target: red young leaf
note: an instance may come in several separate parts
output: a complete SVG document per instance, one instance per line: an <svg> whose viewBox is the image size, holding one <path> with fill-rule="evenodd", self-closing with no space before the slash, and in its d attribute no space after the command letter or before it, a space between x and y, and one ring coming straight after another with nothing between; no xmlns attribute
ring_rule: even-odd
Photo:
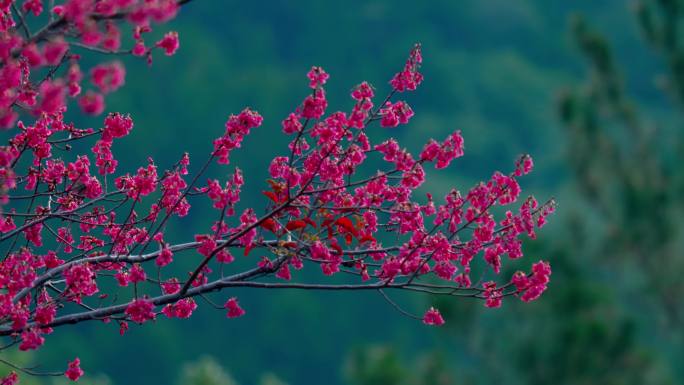
<svg viewBox="0 0 684 385"><path fill-rule="evenodd" d="M286 229L290 231L292 231L300 229L306 227L307 224L308 223L302 220L295 220L288 222L286 225Z"/></svg>
<svg viewBox="0 0 684 385"><path fill-rule="evenodd" d="M261 227L272 232L273 233L277 233L278 227L279 227L277 223L274 219L270 218L266 218L260 225L260 227Z"/></svg>

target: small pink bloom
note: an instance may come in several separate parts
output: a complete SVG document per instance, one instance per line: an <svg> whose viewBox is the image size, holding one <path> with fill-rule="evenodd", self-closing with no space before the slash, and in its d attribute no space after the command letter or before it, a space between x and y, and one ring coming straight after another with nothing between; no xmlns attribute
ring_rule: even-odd
<svg viewBox="0 0 684 385"><path fill-rule="evenodd" d="M82 110L88 115L97 115L101 114L104 110L104 98L102 94L91 91L89 91L77 101ZM80 93L80 86L78 91ZM71 92L71 86L70 88L70 94Z"/></svg>
<svg viewBox="0 0 684 385"><path fill-rule="evenodd" d="M420 65L422 62L421 48L420 44L416 44L412 50L403 70L395 75L393 79L390 82L394 90L398 92L402 92L407 90L411 91L416 89L423 79L423 75L418 72Z"/></svg>
<svg viewBox="0 0 684 385"><path fill-rule="evenodd" d="M154 308L154 304L146 299L137 299L129 304L124 313L134 322L141 324L147 321L156 319L156 315L153 310Z"/></svg>
<svg viewBox="0 0 684 385"><path fill-rule="evenodd" d="M19 380L17 373L13 371L6 376L1 379L0 380L0 385L14 385L18 384Z"/></svg>
<svg viewBox="0 0 684 385"><path fill-rule="evenodd" d="M321 67L315 66L306 74L310 81L309 87L313 89L319 88L325 84L329 76Z"/></svg>
<svg viewBox="0 0 684 385"><path fill-rule="evenodd" d="M84 373L82 369L80 367L80 359L76 357L73 361L68 364L68 368L65 373L65 376L72 381L77 381Z"/></svg>
<svg viewBox="0 0 684 385"><path fill-rule="evenodd" d="M165 246L164 246L160 252L158 257L156 258L155 262L157 266L162 267L167 265L173 261L173 253L169 247Z"/></svg>
<svg viewBox="0 0 684 385"><path fill-rule="evenodd" d="M34 16L39 16L43 11L43 4L42 0L27 0L23 3L22 8L26 13L31 12L32 12Z"/></svg>
<svg viewBox="0 0 684 385"><path fill-rule="evenodd" d="M438 326L443 325L445 322L442 316L438 310L433 307L431 307L424 315L423 319L423 323L427 325L431 325Z"/></svg>
<svg viewBox="0 0 684 385"><path fill-rule="evenodd" d="M147 53L147 49L144 44L145 43L141 40L140 40L135 43L131 53L135 56L143 56Z"/></svg>
<svg viewBox="0 0 684 385"><path fill-rule="evenodd" d="M276 277L284 280L288 280L288 282L291 278L291 275L288 263L284 263L279 269L276 274Z"/></svg>
<svg viewBox="0 0 684 385"><path fill-rule="evenodd" d="M175 303L166 305L161 312L169 318L189 318L197 306L195 302L192 298L185 298Z"/></svg>
<svg viewBox="0 0 684 385"><path fill-rule="evenodd" d="M30 350L34 350L42 346L45 340L41 335L41 332L36 328L26 330L21 333L21 343L19 346L19 350L24 351Z"/></svg>
<svg viewBox="0 0 684 385"><path fill-rule="evenodd" d="M236 297L231 297L233 298L228 299L224 306L224 308L228 309L227 316L229 318L235 318L243 316L245 314L245 310L244 310L239 306L238 301Z"/></svg>
<svg viewBox="0 0 684 385"><path fill-rule="evenodd" d="M288 134L292 134L298 132L302 129L302 124L294 113L291 113L282 123L282 129L284 133Z"/></svg>
<svg viewBox="0 0 684 385"><path fill-rule="evenodd" d="M495 281L484 282L483 286L485 290L483 294L486 300L484 305L489 308L497 308L501 307L502 303L502 289L497 289Z"/></svg>
<svg viewBox="0 0 684 385"><path fill-rule="evenodd" d="M117 113L111 113L105 118L104 123L104 130L102 136L102 140L109 142L116 138L120 138L128 135L133 127L133 122L130 116Z"/></svg>
<svg viewBox="0 0 684 385"><path fill-rule="evenodd" d="M166 281L165 281L161 284L164 294L174 294L181 290L181 286L177 278L172 278Z"/></svg>
<svg viewBox="0 0 684 385"><path fill-rule="evenodd" d="M172 31L167 33L161 40L156 43L156 46L160 47L165 50L165 55L169 56L173 55L179 47L179 41L177 32Z"/></svg>
<svg viewBox="0 0 684 385"><path fill-rule="evenodd" d="M62 58L68 49L68 44L62 39L60 38L49 42L45 44L43 53L44 61L47 65L51 65L53 66L59 64Z"/></svg>
<svg viewBox="0 0 684 385"><path fill-rule="evenodd" d="M370 99L374 97L374 92L372 86L366 82L363 82L355 88L352 92L352 98L358 101L365 99Z"/></svg>

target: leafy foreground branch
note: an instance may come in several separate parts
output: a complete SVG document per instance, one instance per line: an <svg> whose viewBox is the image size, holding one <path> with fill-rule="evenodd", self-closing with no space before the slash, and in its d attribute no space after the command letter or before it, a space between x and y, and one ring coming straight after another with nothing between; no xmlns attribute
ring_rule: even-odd
<svg viewBox="0 0 684 385"><path fill-rule="evenodd" d="M67 54L74 47L88 47L97 53L118 52L119 46L105 44L116 22L132 22L136 47L126 52L150 57L152 50L135 48L143 43L141 33L150 31L150 21L164 21L174 16L179 4L172 1L142 2L130 1L96 2L73 0L50 11L60 16L32 35L24 17L38 1L25 2L23 12L9 2L3 14L8 24L3 33L18 42L4 51L3 74L19 68L19 84L3 82L5 93L19 95L19 99L4 105L5 126L11 127L22 112L34 123L17 122L18 131L0 151L0 191L3 204L0 220L0 238L6 254L0 265L0 335L7 339L2 349L37 350L55 327L91 320L117 325L123 335L131 322L142 324L160 317L190 318L200 297L210 305L226 310L227 318L246 314L235 297L229 297L221 307L205 295L226 288L376 291L401 313L435 326L445 322L438 310L431 307L420 317L401 309L388 294L397 290L482 299L487 307L500 307L505 296L516 296L527 302L537 298L545 291L551 271L547 262L534 263L529 273L518 271L513 276L472 283L471 262L480 254L494 276L500 277L502 255L514 260L522 257L521 237L532 237L555 207L552 200L541 205L531 196L496 219L494 208L514 205L521 192L517 179L532 170L532 157L522 156L509 174L497 172L464 195L454 189L437 205L430 194L419 202L413 192L425 182L425 164L441 170L463 154L463 138L458 130L442 141L430 140L416 158L392 139L373 145L366 134L376 123L387 129L408 123L414 114L407 102L394 99L398 94L414 90L422 82L420 45L414 46L403 69L392 78L390 94L376 106L375 89L366 81L353 88L351 111L326 114L328 103L324 87L329 75L318 66L308 72L310 93L293 113L282 121L282 131L293 138L282 156L273 157L264 194L265 214L258 216L256 208L237 209L244 180L239 168L224 182L205 175L213 164L228 165L232 151L240 147L245 137L262 124L262 117L250 108L228 118L223 135L216 139L194 176L189 176L190 157L187 153L161 173L152 159L134 173L115 176L118 163L112 151L114 141L131 133L133 122L129 115L110 113L99 130L82 130L65 121L66 95L80 92L80 76L75 76L80 56ZM173 219L190 215L191 205L211 203L216 215L214 225L179 243L163 235ZM115 64L102 73L102 64L93 68L90 81L104 93L123 84L121 64ZM312 282L295 270L320 269L324 277L341 276L332 283ZM171 55L178 47L177 34L169 33L155 45ZM63 375L75 381L83 374L78 357L63 372L42 374ZM363 162L374 157L383 159L385 168L364 176ZM186 261L197 260L193 269L179 276L174 260L184 252ZM35 66L49 71L45 81L31 78L31 54L36 53ZM74 144L93 140L92 154L71 155ZM87 113L99 114L105 108L99 96L96 109L78 99ZM66 60L71 63L64 79L51 80ZM3 360L8 366L28 374L41 374ZM59 45L59 60L47 56L53 44ZM12 372L2 384L16 384L17 374ZM20 96L37 88L33 102ZM98 39L90 38L90 33L108 31ZM75 35L82 42L69 42ZM13 14L22 20L15 24Z"/></svg>

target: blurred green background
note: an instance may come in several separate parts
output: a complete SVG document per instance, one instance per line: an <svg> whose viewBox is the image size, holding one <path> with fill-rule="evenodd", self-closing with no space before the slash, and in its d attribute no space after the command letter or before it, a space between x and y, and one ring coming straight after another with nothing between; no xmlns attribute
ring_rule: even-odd
<svg viewBox="0 0 684 385"><path fill-rule="evenodd" d="M327 86L331 110L350 108L349 89L366 79L384 96L389 78L401 67L414 41L423 43L425 81L417 91L404 96L417 113L410 125L376 135L392 135L414 152L431 136L439 139L460 128L466 141L466 155L444 172L429 171L425 187L441 198L452 186L464 191L496 170L510 170L517 156L525 151L534 157L537 170L523 181L524 192L545 199L555 195L560 209L536 241L525 244L528 262L549 259L554 270L549 291L531 305L509 299L501 309L485 309L480 301L397 296L404 307L418 313L431 304L439 306L448 322L443 328L429 328L394 311L381 297L364 293L322 293L275 291L235 291L248 315L231 321L208 306L201 306L190 321L159 319L156 325L135 326L122 338L115 325L86 324L58 329L35 359L49 366L63 365L64 358L79 355L90 377L82 381L100 384L386 385L399 384L683 384L684 260L683 250L684 136L682 124L684 88L683 1L669 0L630 2L621 0L531 1L486 0L438 1L194 1L185 7L169 27L180 32L181 48L172 59L158 55L150 69L141 60L127 59L127 85L109 98L108 111L130 112L137 125L132 135L114 145L124 170L131 170L151 155L160 166L171 165L185 150L195 155L195 167L211 147L211 140L221 134L226 117L250 105L264 116L265 124L251 134L230 161L244 170L247 182L242 201L247 205L263 205L259 196L271 157L284 153L286 138L280 134L280 122L307 94L305 74L312 65L320 65L332 76ZM179 240L203 231L213 219L200 209L168 232ZM84 126L97 126L102 119L72 116Z"/></svg>

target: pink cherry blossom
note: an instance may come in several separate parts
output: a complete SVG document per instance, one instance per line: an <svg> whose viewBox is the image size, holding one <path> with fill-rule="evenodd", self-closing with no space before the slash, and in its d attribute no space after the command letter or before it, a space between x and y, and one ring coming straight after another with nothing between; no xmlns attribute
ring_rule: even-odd
<svg viewBox="0 0 684 385"><path fill-rule="evenodd" d="M427 325L431 325L438 326L443 325L445 322L442 316L439 311L433 307L431 307L425 314L423 317L423 323Z"/></svg>
<svg viewBox="0 0 684 385"><path fill-rule="evenodd" d="M309 87L313 89L319 88L325 84L329 76L321 67L313 66L307 75L310 81Z"/></svg>
<svg viewBox="0 0 684 385"><path fill-rule="evenodd" d="M84 373L82 369L80 367L80 358L76 358L68 364L68 368L65 373L65 375L69 380L74 381L78 381L78 380Z"/></svg>
<svg viewBox="0 0 684 385"><path fill-rule="evenodd" d="M189 318L197 306L195 302L192 298L186 298L175 303L166 305L161 312L169 318Z"/></svg>
<svg viewBox="0 0 684 385"><path fill-rule="evenodd" d="M153 310L155 305L147 299L136 299L129 304L124 313L129 317L131 321L141 324L147 321L156 319L156 315Z"/></svg>
<svg viewBox="0 0 684 385"><path fill-rule="evenodd" d="M37 329L28 329L21 333L21 342L18 348L23 351L29 350L33 350L37 349L42 346L45 340L41 335L40 331Z"/></svg>
<svg viewBox="0 0 684 385"><path fill-rule="evenodd" d="M237 298L233 297L229 299L225 303L224 307L228 310L227 315L228 318L235 318L243 316L246 312L240 307L238 303Z"/></svg>
<svg viewBox="0 0 684 385"><path fill-rule="evenodd" d="M173 55L178 50L179 46L178 32L168 32L161 40L156 43L156 45L164 50L166 55L169 56Z"/></svg>
<svg viewBox="0 0 684 385"><path fill-rule="evenodd" d="M0 380L0 385L14 385L18 384L19 380L18 376L16 372L13 371L1 379Z"/></svg>
<svg viewBox="0 0 684 385"><path fill-rule="evenodd" d="M418 71L422 62L421 48L420 44L416 44L409 57L403 70L395 75L390 83L396 92L412 91L416 89L423 79L423 75Z"/></svg>
<svg viewBox="0 0 684 385"><path fill-rule="evenodd" d="M79 98L79 105L84 112L89 115L97 115L101 114L104 110L104 98L102 94L90 91L88 91L85 95Z"/></svg>

